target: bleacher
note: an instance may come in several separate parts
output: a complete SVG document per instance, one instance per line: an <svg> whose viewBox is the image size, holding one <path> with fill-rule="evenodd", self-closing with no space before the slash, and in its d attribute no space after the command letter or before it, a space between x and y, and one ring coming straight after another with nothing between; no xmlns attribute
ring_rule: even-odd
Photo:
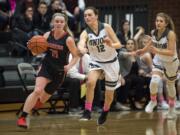
<svg viewBox="0 0 180 135"><path fill-rule="evenodd" d="M12 36L11 32L0 32L0 63L1 73L0 71L1 76L0 97L0 103L7 103L18 102L22 102L24 101L23 97L25 97L23 91L22 93L22 88L17 72L17 64L23 62L25 58L21 57L12 57L11 54L13 46L8 42L12 40Z"/></svg>

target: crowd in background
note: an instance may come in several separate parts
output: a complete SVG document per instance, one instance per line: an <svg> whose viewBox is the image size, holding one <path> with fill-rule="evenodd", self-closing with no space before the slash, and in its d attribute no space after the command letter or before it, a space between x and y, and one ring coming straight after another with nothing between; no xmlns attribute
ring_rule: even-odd
<svg viewBox="0 0 180 135"><path fill-rule="evenodd" d="M16 0L1 0L0 3L0 31L10 31L12 32L13 40L25 46L27 42L32 36L37 35L41 35L50 30L51 26L51 18L54 13L59 12L64 12L67 14L68 18L68 24L70 28L74 33L75 38L80 32L82 28L83 30L84 25L83 18L83 11L85 7L85 5L84 0L64 0L66 1L58 0ZM17 54L20 55L25 55L23 54L27 52L24 52L20 47Z"/></svg>

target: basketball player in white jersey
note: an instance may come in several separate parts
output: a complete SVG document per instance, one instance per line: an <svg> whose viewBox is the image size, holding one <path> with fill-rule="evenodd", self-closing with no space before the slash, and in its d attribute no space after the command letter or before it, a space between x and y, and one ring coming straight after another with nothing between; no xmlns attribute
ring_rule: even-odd
<svg viewBox="0 0 180 135"><path fill-rule="evenodd" d="M114 91L117 85L119 77L119 62L118 62L116 49L120 48L121 44L112 28L109 24L99 22L98 17L98 10L93 7L87 7L84 12L84 18L87 25L87 28L82 32L80 36L80 40L78 46L81 53L89 53L91 58L90 65L90 71L88 75L87 88L85 110L80 120L90 120L91 116L92 104L94 96L94 89L97 81L104 73L105 81L105 89L106 87L105 96L105 100L104 104L103 111L97 121L98 126L99 125L103 124L106 120L108 112L109 112L110 106L113 100L114 95Z"/></svg>
<svg viewBox="0 0 180 135"><path fill-rule="evenodd" d="M166 116L167 116L168 119L173 119L177 117L175 111L175 98L176 96L175 81L177 77L177 73L178 69L179 61L177 57L176 44L176 35L174 31L174 24L170 16L164 13L158 13L156 16L156 22L155 20L156 29L151 31L152 36L145 47L142 49L137 51L137 55L143 53L148 50L154 54L155 54L154 58L153 59L153 70L150 86L151 97L151 101L149 103L146 107L145 110L147 113L151 113L156 106L157 104L157 98L156 100L157 94L158 86L160 83L162 77L165 76L167 80L168 100L169 106L169 110Z"/></svg>

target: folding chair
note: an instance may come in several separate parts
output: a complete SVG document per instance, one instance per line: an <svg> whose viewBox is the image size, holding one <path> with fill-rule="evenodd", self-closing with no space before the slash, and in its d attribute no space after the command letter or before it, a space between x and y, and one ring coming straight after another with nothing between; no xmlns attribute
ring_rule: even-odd
<svg viewBox="0 0 180 135"><path fill-rule="evenodd" d="M19 74L20 81L23 87L23 91L25 92L26 97L34 90L35 84L35 78L37 73L36 72L33 66L29 63L19 63L17 66L18 76ZM24 104L23 104L16 114L19 115L20 112L22 111ZM35 113L39 115L40 114L36 111L35 110L34 115Z"/></svg>
<svg viewBox="0 0 180 135"><path fill-rule="evenodd" d="M26 97L34 90L35 82L35 78L37 73L36 72L33 66L29 63L20 63L20 65L19 63L17 67L18 71L18 74L23 87L23 89L26 95ZM66 91L62 88L60 88L60 90L58 90L58 92L54 93L52 96L48 101L50 105L49 112L50 113L54 113L58 112L56 110L56 105L59 100L62 100L64 104L64 109L62 113L66 113L68 112L69 102L69 93L65 92ZM19 110L18 110L17 114L18 116L21 111L22 111L24 104L23 104ZM39 115L39 112L36 110L32 110L34 111L33 114L35 114ZM62 92L59 93L59 92L60 91Z"/></svg>
<svg viewBox="0 0 180 135"><path fill-rule="evenodd" d="M51 97L48 101L50 105L50 107L48 113L49 114L67 114L69 111L69 93L67 89L63 87L62 87L58 89ZM56 106L59 100L63 100L62 101L64 105L64 107L63 111L57 111Z"/></svg>

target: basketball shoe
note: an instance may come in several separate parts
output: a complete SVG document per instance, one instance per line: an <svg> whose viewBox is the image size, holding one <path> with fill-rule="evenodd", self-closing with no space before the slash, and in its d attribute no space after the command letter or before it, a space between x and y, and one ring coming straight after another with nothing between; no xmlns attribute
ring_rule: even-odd
<svg viewBox="0 0 180 135"><path fill-rule="evenodd" d="M88 110L84 110L82 117L81 116L80 121L87 121L91 119L91 112Z"/></svg>
<svg viewBox="0 0 180 135"><path fill-rule="evenodd" d="M99 117L97 121L97 125L101 125L105 123L106 119L107 119L108 111L103 111Z"/></svg>
<svg viewBox="0 0 180 135"><path fill-rule="evenodd" d="M17 122L17 126L27 129L29 128L29 120L26 116L26 119L25 117L22 117L18 118Z"/></svg>
<svg viewBox="0 0 180 135"><path fill-rule="evenodd" d="M157 105L157 101L153 101L151 100L145 108L145 111L148 113L152 113L154 109Z"/></svg>

